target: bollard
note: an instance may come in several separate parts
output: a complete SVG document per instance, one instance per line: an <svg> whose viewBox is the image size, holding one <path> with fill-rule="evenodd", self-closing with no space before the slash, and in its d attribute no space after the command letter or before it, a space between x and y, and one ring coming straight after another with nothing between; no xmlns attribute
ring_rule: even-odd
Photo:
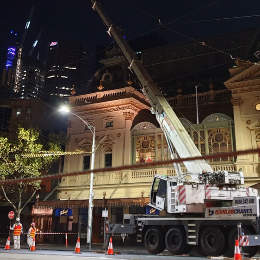
<svg viewBox="0 0 260 260"><path fill-rule="evenodd" d="M68 246L67 233L65 233L66 248Z"/></svg>

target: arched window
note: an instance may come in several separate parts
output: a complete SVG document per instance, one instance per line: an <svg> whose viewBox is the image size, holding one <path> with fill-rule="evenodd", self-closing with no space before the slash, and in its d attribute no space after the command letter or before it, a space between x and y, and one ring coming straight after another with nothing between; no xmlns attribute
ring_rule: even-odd
<svg viewBox="0 0 260 260"><path fill-rule="evenodd" d="M138 136L136 140L136 163L147 163L151 162L155 160L155 136Z"/></svg>
<svg viewBox="0 0 260 260"><path fill-rule="evenodd" d="M232 150L231 141L231 137L230 128L218 128L220 129L208 130L208 140L209 150L209 154L214 154L227 152L231 152ZM232 157L227 157L229 158L218 158L211 160L214 161L232 161Z"/></svg>

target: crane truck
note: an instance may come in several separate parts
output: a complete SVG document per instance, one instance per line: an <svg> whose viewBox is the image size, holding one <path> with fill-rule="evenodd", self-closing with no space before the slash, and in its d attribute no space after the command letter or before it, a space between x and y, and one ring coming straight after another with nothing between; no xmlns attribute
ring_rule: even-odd
<svg viewBox="0 0 260 260"><path fill-rule="evenodd" d="M204 160L185 161L184 164L187 169L188 173L183 173L179 165L175 163L176 176L155 176L151 186L149 206L162 212L159 216L147 215L126 215L122 224L108 224L108 234L135 235L137 242L143 242L148 252L152 254L162 253L166 248L172 255L180 255L188 252L195 248L202 255L218 256L223 254L230 257L234 252L235 240L240 229L240 244L244 252L251 256L255 255L258 251L260 243L258 236L260 232L259 212L260 199L256 189L244 186L244 176L242 172L234 172L222 171L214 172L209 164ZM199 151L169 104L141 62L137 57L119 30L112 22L98 2L91 0L93 9L98 13L108 29L108 34L114 38L129 64L129 69L134 73L141 83L143 92L151 104L151 111L156 117L165 135L172 158L184 158L201 156Z"/></svg>

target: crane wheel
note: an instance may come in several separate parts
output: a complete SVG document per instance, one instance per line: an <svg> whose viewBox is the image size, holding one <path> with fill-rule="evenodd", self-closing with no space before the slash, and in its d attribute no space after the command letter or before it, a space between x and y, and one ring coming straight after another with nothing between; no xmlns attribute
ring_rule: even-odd
<svg viewBox="0 0 260 260"><path fill-rule="evenodd" d="M160 253L164 251L165 247L164 237L163 230L157 227L150 227L145 234L144 239L144 244L147 251L151 254L156 254Z"/></svg>
<svg viewBox="0 0 260 260"><path fill-rule="evenodd" d="M231 248L233 251L233 249L235 246L235 241L238 234L238 230L237 227L233 227L230 231L228 237L228 248ZM243 253L247 255L247 256L251 258L252 257L257 254L258 250L259 250L259 246L248 246L246 247L242 247ZM253 229L247 226L242 227L243 231L244 229L244 234L248 235L252 235L257 233L253 231ZM233 253L230 254L229 250L224 254L228 256L231 255Z"/></svg>
<svg viewBox="0 0 260 260"><path fill-rule="evenodd" d="M225 237L222 231L217 227L205 227L202 231L200 238L200 243L203 251L206 255L213 256L218 256L222 254L224 250L225 242Z"/></svg>
<svg viewBox="0 0 260 260"><path fill-rule="evenodd" d="M166 232L165 241L166 247L169 252L174 255L179 255L184 253L186 246L186 235L184 229L180 227L171 227L173 228L169 229L167 233Z"/></svg>

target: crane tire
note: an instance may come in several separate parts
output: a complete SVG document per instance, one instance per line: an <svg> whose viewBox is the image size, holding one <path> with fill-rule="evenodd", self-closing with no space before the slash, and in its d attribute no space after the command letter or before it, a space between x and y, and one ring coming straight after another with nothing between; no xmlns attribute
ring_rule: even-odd
<svg viewBox="0 0 260 260"><path fill-rule="evenodd" d="M201 256L206 256L206 254L202 249L201 245L196 245L195 248L195 252Z"/></svg>
<svg viewBox="0 0 260 260"><path fill-rule="evenodd" d="M230 231L228 237L228 248L232 248L232 250L235 246L235 241L238 234L238 229L237 227L233 227ZM252 257L257 254L258 250L259 250L259 246L248 246L246 247L242 247L243 253L247 255L247 256L251 258ZM253 230L253 229L248 226L242 226L243 231L244 229L244 234L247 235L252 235L257 233ZM225 254L228 256L229 256L233 253L229 251Z"/></svg>
<svg viewBox="0 0 260 260"><path fill-rule="evenodd" d="M218 256L222 254L224 250L225 242L225 237L222 231L217 227L205 227L202 231L200 238L200 243L203 251L206 255L211 256Z"/></svg>
<svg viewBox="0 0 260 260"><path fill-rule="evenodd" d="M188 246L186 243L186 235L184 229L176 226L177 227L171 227L173 228L169 229L167 233L166 232L165 241L166 247L169 252L174 255L179 255L184 253L185 251L186 246Z"/></svg>
<svg viewBox="0 0 260 260"><path fill-rule="evenodd" d="M147 251L151 254L157 254L163 252L165 248L165 244L163 234L163 230L157 227L150 227L145 234L144 239L144 244Z"/></svg>

